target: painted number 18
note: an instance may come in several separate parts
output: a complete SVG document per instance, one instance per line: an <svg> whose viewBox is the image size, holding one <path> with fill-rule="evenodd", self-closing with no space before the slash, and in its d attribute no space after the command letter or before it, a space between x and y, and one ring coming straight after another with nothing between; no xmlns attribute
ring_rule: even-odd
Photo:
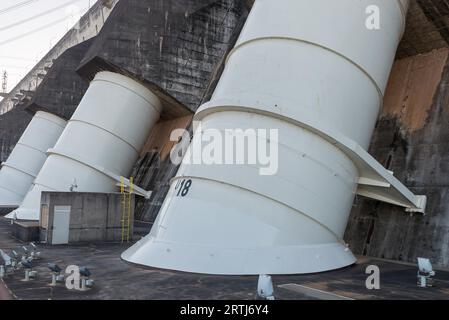
<svg viewBox="0 0 449 320"><path fill-rule="evenodd" d="M192 185L192 180L185 180L185 179L180 182L178 180L177 186L175 190L179 190L178 191L176 195L178 198L179 196L184 197L188 194Z"/></svg>

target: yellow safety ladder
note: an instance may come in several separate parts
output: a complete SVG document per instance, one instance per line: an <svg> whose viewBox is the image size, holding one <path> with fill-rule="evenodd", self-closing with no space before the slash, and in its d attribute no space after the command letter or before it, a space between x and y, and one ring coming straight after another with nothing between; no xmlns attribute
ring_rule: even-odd
<svg viewBox="0 0 449 320"><path fill-rule="evenodd" d="M122 176L121 181L122 208L121 226L122 232L122 238L121 236L122 243L130 242L131 218L131 214L132 206L131 201L134 190L133 177L130 178L130 183L129 188L126 187L124 178Z"/></svg>

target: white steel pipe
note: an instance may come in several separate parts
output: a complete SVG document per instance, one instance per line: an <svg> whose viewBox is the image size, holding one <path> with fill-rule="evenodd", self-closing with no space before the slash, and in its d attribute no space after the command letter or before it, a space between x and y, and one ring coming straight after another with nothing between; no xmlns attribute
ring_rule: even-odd
<svg viewBox="0 0 449 320"><path fill-rule="evenodd" d="M162 106L159 98L148 89L134 80L119 74L108 72L100 72L96 76L54 148L50 150L48 158L21 206L9 216L25 220L38 220L41 196L42 191L102 192L107 193L116 191L116 184L121 176L127 177L137 159L150 131L159 118Z"/></svg>
<svg viewBox="0 0 449 320"><path fill-rule="evenodd" d="M355 258L342 240L362 169L364 160L371 161L365 151L369 145L399 41L404 29L407 0L257 0L236 46L229 56L226 67L211 101L200 108L195 118L202 121L203 132L209 129L277 129L279 133L279 170L273 176L260 176L258 167L247 165L182 165L174 181L151 233L123 254L122 258L131 262L154 267L210 274L289 274L320 272L347 266L355 262ZM373 5L380 9L381 30L370 30L366 27L367 9ZM188 194L179 197L180 181L190 181Z"/></svg>
<svg viewBox="0 0 449 320"><path fill-rule="evenodd" d="M0 208L15 209L20 205L42 167L47 157L46 153L48 149L53 147L63 131L66 125L66 121L56 116L46 112L39 111L35 115L19 140L8 159L2 166L0 173Z"/></svg>

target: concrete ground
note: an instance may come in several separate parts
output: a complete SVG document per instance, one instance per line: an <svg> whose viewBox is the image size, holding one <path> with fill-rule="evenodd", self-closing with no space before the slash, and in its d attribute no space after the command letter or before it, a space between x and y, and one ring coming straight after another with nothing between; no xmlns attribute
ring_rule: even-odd
<svg viewBox="0 0 449 320"><path fill-rule="evenodd" d="M15 299L13 297L6 286L2 280L0 280L0 300L11 300Z"/></svg>
<svg viewBox="0 0 449 320"><path fill-rule="evenodd" d="M257 277L247 276L214 276L191 274L138 267L120 260L120 255L130 244L86 244L84 245L56 246L39 246L43 258L37 262L38 279L28 282L21 281L25 274L21 270L9 275L3 280L16 299L33 300L78 300L111 299L151 300L166 299L196 300L223 299L249 300L254 299L257 283ZM276 298L280 300L302 300L403 299L449 299L449 272L438 270L434 287L423 289L416 286L416 266L368 258L360 258L358 264L348 268L320 274L273 277ZM87 266L92 272L95 286L92 290L85 292L71 291L60 285L54 288L48 286L51 279L51 273L46 267L48 262L56 263L64 268L69 265ZM4 218L0 218L0 248L9 250L22 244L10 236L10 226ZM368 275L365 274L366 267L371 264L378 265L381 273L381 290L366 290L365 282ZM11 298L10 292L3 287L0 280L0 299Z"/></svg>

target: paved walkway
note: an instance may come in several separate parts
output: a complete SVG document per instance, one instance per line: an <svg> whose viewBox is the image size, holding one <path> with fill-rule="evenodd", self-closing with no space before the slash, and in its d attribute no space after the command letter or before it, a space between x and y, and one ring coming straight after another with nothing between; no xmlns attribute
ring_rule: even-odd
<svg viewBox="0 0 449 320"><path fill-rule="evenodd" d="M1 279L0 282L0 300L13 300L13 298L9 292L9 291L4 285L3 281Z"/></svg>
<svg viewBox="0 0 449 320"><path fill-rule="evenodd" d="M22 282L24 274L22 270L8 276L4 279L10 289L18 299L35 300L76 300L80 299L89 300L125 299L140 300L176 299L183 300L211 299L218 300L250 300L255 298L258 277L250 276L215 276L192 274L138 267L120 260L120 254L128 248L131 244L88 244L86 245L60 246L39 246L43 259L36 262L37 279L30 282ZM416 284L416 266L369 258L362 258L357 265L339 270L317 274L273 277L276 298L280 300L288 300L341 299L412 299L423 300L430 299L449 299L449 272L437 271L435 287L426 289L418 288ZM86 292L69 291L63 285L53 288L48 285L51 279L51 273L47 266L49 262L56 263L64 269L69 265L87 266L92 272L92 277L95 281L95 288ZM10 225L0 216L0 248L8 250L17 247L22 244L12 238L9 231ZM365 283L368 276L365 272L368 265L377 265L381 272L381 290L367 290ZM9 294L0 287L0 295Z"/></svg>

